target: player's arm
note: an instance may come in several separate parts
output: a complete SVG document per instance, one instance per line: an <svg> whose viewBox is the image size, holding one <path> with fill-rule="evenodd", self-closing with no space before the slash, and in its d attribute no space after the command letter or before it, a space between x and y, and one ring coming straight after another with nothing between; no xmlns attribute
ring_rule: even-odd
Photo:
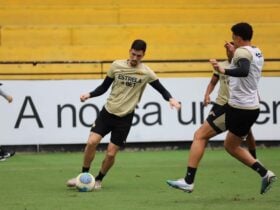
<svg viewBox="0 0 280 210"><path fill-rule="evenodd" d="M173 98L167 89L160 83L159 79L156 79L156 80L150 83L149 84L160 93L161 93L161 94L166 101L169 101L169 103L172 109L174 106L177 110L180 109L181 105L180 104L177 100Z"/></svg>
<svg viewBox="0 0 280 210"><path fill-rule="evenodd" d="M5 99L7 97L7 93L6 95L5 92L0 89L0 95L4 97Z"/></svg>
<svg viewBox="0 0 280 210"><path fill-rule="evenodd" d="M10 104L13 100L12 96L11 96L7 94L3 91L0 89L0 95L4 97Z"/></svg>
<svg viewBox="0 0 280 210"><path fill-rule="evenodd" d="M215 70L219 71L220 73L234 77L247 77L249 73L250 65L251 62L253 58L251 53L246 49L242 48L237 48L234 54L233 58L234 64L235 62L235 67L230 69L225 69L219 65L219 64L215 59L211 59L210 61Z"/></svg>
<svg viewBox="0 0 280 210"><path fill-rule="evenodd" d="M211 100L210 95L213 91L215 87L219 80L219 75L215 73L212 76L212 77L206 89L206 91L204 97L204 106L207 106L210 102L211 104Z"/></svg>
<svg viewBox="0 0 280 210"><path fill-rule="evenodd" d="M89 93L83 94L80 96L80 100L83 102L89 98L95 97L99 96L103 94L108 90L112 83L114 79L108 76L106 76L106 77L102 83L101 85L100 85L94 90Z"/></svg>
<svg viewBox="0 0 280 210"><path fill-rule="evenodd" d="M249 73L250 65L250 61L246 58L240 58L237 62L237 68L230 69L226 69L224 70L224 74L229 76L236 77L247 77Z"/></svg>

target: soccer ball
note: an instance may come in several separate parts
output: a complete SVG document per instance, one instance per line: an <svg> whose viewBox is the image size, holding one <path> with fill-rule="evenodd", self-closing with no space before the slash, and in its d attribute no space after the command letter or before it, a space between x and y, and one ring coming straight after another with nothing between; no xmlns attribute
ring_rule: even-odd
<svg viewBox="0 0 280 210"><path fill-rule="evenodd" d="M95 184L95 180L94 176L89 173L81 173L77 176L76 181L76 188L77 188L79 192L89 192L93 190Z"/></svg>

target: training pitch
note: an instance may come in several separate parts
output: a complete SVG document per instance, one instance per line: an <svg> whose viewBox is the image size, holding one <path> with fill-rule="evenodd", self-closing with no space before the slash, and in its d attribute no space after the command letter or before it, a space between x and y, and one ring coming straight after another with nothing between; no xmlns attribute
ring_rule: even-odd
<svg viewBox="0 0 280 210"><path fill-rule="evenodd" d="M188 150L168 151L121 151L118 155L115 165L104 179L102 190L85 193L78 192L74 189L68 189L65 184L68 179L73 177L80 173L83 153L18 153L13 157L4 162L0 162L0 187L1 191L0 202L0 209L7 210L75 210L80 209L113 210L187 210L229 210L233 209L244 210L279 210L280 202L280 180L275 183L270 191L264 195L260 195L260 177L251 169L236 161L221 148L207 149L197 173L194 192L190 194L167 187L166 179L176 179L184 176L188 154ZM265 166L273 171L280 179L280 147L274 148L257 148L257 156ZM104 153L98 152L91 170L92 175L96 175L101 164Z"/></svg>

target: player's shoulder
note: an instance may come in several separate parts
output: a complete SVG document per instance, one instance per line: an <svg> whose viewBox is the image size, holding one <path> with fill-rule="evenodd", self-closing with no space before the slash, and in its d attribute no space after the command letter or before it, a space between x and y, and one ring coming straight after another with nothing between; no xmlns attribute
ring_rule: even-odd
<svg viewBox="0 0 280 210"><path fill-rule="evenodd" d="M112 66L127 66L128 64L127 65L127 60L123 59L121 60L115 60L112 62Z"/></svg>
<svg viewBox="0 0 280 210"><path fill-rule="evenodd" d="M249 48L245 46L243 47L241 47L237 48L234 54L234 57L239 58L246 58L250 60L252 59L252 54Z"/></svg>
<svg viewBox="0 0 280 210"><path fill-rule="evenodd" d="M141 63L140 68L148 71L153 71L149 66L144 63Z"/></svg>

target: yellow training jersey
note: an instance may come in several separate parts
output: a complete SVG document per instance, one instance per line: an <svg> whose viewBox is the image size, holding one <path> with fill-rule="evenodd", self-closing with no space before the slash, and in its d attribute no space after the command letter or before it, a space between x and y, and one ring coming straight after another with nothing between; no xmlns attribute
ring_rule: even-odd
<svg viewBox="0 0 280 210"><path fill-rule="evenodd" d="M218 75L219 79L220 86L218 91L218 95L216 99L216 103L220 105L223 105L227 103L228 102L229 94L228 80L228 76L217 72L217 71L214 70L214 74ZM227 60L219 63L221 67L226 68L228 68L230 64Z"/></svg>
<svg viewBox="0 0 280 210"><path fill-rule="evenodd" d="M117 60L112 63L110 70L108 71L107 76L114 79L112 86L111 92L109 96L105 105L106 110L112 114L119 116L124 116L134 111L136 106L140 100L147 83L149 83L158 79L156 75L149 67L142 63L135 67L130 66L127 60Z"/></svg>

